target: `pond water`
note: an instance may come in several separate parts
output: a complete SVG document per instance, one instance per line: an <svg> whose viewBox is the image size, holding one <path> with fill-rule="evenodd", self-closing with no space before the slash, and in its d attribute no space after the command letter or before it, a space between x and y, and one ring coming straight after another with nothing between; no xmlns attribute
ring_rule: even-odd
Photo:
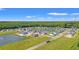
<svg viewBox="0 0 79 59"><path fill-rule="evenodd" d="M20 41L25 39L22 37L17 36L13 35L3 35L5 36L0 36L0 46L5 45L10 43Z"/></svg>

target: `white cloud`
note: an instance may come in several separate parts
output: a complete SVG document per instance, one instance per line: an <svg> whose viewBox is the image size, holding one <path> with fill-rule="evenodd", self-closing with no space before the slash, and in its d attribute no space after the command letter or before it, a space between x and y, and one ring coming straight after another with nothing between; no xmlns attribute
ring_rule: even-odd
<svg viewBox="0 0 79 59"><path fill-rule="evenodd" d="M48 13L48 15L69 15L66 13Z"/></svg>
<svg viewBox="0 0 79 59"><path fill-rule="evenodd" d="M70 15L79 15L79 13L73 13Z"/></svg>
<svg viewBox="0 0 79 59"><path fill-rule="evenodd" d="M26 18L33 18L30 16L26 16Z"/></svg>
<svg viewBox="0 0 79 59"><path fill-rule="evenodd" d="M26 18L35 18L37 16L26 16Z"/></svg>

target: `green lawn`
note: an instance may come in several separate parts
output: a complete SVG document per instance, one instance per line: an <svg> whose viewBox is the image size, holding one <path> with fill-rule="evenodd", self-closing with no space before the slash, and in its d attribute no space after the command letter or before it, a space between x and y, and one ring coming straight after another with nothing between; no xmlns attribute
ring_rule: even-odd
<svg viewBox="0 0 79 59"><path fill-rule="evenodd" d="M73 46L76 46L75 45L79 40L79 32L77 32L73 38L70 38L62 37L52 41L49 43L34 50L72 50L73 48L73 47L75 48L73 49L76 49L76 47ZM79 47L78 48L79 50Z"/></svg>
<svg viewBox="0 0 79 59"><path fill-rule="evenodd" d="M77 37L76 36L76 41L72 47L72 50L79 50L79 33Z"/></svg>
<svg viewBox="0 0 79 59"><path fill-rule="evenodd" d="M8 34L15 34L17 32L15 31L6 31L4 32L0 32L0 36Z"/></svg>

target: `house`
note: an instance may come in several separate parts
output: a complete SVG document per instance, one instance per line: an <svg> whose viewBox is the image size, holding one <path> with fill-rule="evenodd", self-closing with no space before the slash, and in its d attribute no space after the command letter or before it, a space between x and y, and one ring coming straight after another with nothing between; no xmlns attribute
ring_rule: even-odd
<svg viewBox="0 0 79 59"><path fill-rule="evenodd" d="M59 34L59 32L53 32L52 34L55 36Z"/></svg>
<svg viewBox="0 0 79 59"><path fill-rule="evenodd" d="M22 32L17 34L20 36L24 36L28 35L28 32Z"/></svg>

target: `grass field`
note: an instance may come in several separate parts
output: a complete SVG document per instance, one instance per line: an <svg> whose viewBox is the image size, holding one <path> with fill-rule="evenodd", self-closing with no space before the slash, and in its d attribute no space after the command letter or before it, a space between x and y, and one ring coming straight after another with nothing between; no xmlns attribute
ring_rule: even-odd
<svg viewBox="0 0 79 59"><path fill-rule="evenodd" d="M79 49L79 46L78 48L76 44L77 44L78 41L79 43L79 35L78 37L79 33L79 30L74 36L73 38L67 38L63 36L62 37L52 41L49 43L34 50L68 50Z"/></svg>
<svg viewBox="0 0 79 59"><path fill-rule="evenodd" d="M4 32L0 32L0 36L8 34L15 34L17 32L15 31L6 31Z"/></svg>
<svg viewBox="0 0 79 59"><path fill-rule="evenodd" d="M76 41L72 47L72 50L79 50L79 36L77 36L76 39ZM79 35L79 34L78 33L78 35Z"/></svg>

